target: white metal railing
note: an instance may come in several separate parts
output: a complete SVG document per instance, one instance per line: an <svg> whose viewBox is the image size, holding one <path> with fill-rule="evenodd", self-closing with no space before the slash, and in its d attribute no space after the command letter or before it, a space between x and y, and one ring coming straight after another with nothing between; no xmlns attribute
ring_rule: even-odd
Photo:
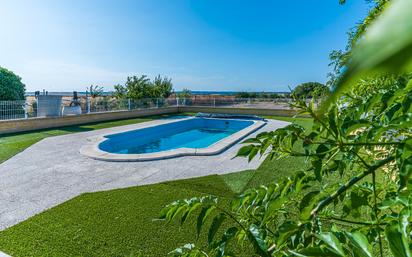
<svg viewBox="0 0 412 257"><path fill-rule="evenodd" d="M0 120L29 118L28 117L28 112L29 108L28 103L24 100L18 100L14 101L0 101Z"/></svg>
<svg viewBox="0 0 412 257"><path fill-rule="evenodd" d="M275 99L263 98L245 98L223 97L214 97L196 96L185 98L180 98L176 97L168 98L130 99L119 99L109 96L101 97L79 97L75 103L71 97L64 97L60 101L55 98L49 102L43 99L40 102L35 99L29 100L5 101L0 101L0 120L17 119L21 119L35 117L40 117L46 113L53 113L54 116L64 115L63 108L69 109L76 107L79 112L83 114L101 112L122 111L178 106L199 106L206 107L249 108L272 109L288 109L292 99L280 98ZM49 112L44 112L44 108L53 108L56 110Z"/></svg>
<svg viewBox="0 0 412 257"><path fill-rule="evenodd" d="M273 109L285 109L289 108L289 105L292 101L292 99L280 98L273 99L267 98L228 98L218 97L214 98L194 97L188 98L180 99L179 104L183 106L193 106L216 107L241 108L250 108Z"/></svg>

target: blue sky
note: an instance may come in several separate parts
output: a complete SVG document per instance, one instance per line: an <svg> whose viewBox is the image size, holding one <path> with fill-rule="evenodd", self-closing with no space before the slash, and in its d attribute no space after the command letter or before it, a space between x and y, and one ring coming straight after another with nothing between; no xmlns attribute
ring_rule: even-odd
<svg viewBox="0 0 412 257"><path fill-rule="evenodd" d="M103 85L107 91L115 84L124 83L127 76L146 74L152 77L159 74L171 77L177 90L188 88L192 90L265 91L283 91L305 81L325 82L329 64L328 55L332 50L345 48L346 32L367 14L368 6L362 0L353 0L342 6L338 4L338 0L263 0L259 1L225 0L108 0L12 1L0 0L0 66L13 70L22 77L28 91L45 89L49 91L84 91L89 84Z"/></svg>

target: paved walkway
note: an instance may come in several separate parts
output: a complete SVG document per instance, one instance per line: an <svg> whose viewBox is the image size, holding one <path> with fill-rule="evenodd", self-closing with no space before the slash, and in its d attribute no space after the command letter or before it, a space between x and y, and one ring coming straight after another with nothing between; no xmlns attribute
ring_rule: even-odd
<svg viewBox="0 0 412 257"><path fill-rule="evenodd" d="M151 122L106 129L47 138L37 143L0 165L0 231L43 211L83 193L155 183L165 181L216 174L220 174L257 168L262 160L257 158L250 163L244 158L232 159L241 145L237 144L221 154L213 156L189 156L157 161L117 163L94 160L80 154L79 149L86 142L87 138L105 132L118 132L126 128L131 129L146 126L150 124L167 122L164 120L156 120ZM280 121L269 121L268 124L252 135L263 131L274 130L288 123Z"/></svg>
<svg viewBox="0 0 412 257"><path fill-rule="evenodd" d="M0 257L10 257L10 256L0 251Z"/></svg>

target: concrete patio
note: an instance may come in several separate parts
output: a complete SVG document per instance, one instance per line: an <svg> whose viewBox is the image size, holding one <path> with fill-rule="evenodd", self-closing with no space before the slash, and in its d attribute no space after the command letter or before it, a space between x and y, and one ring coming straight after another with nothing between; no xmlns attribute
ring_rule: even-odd
<svg viewBox="0 0 412 257"><path fill-rule="evenodd" d="M80 154L79 149L87 142L87 138L103 133L121 131L125 129L134 129L154 124L165 122L165 120L157 120L149 122L87 132L47 138L33 145L0 165L0 230L5 229L43 211L83 193L155 183L172 180L202 176L213 174L221 174L257 168L264 159L257 158L250 163L244 158L232 159L241 145L238 143L221 154L213 156L188 156L170 159L142 162L108 162L91 159ZM251 136L264 131L274 130L288 124L287 122L270 120L267 125L255 132Z"/></svg>

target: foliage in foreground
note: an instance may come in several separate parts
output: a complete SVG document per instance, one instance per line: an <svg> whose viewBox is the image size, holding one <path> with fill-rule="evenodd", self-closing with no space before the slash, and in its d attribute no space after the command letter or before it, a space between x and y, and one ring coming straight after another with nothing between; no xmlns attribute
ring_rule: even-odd
<svg viewBox="0 0 412 257"><path fill-rule="evenodd" d="M303 170L279 183L275 183L246 191L231 203L232 208L227 210L218 208L218 199L212 196L176 201L167 206L161 213L161 218L168 220L179 218L183 224L192 213L197 213L197 232L201 232L202 226L209 216L213 221L208 230L208 254L201 252L207 249L196 249L191 244L176 250L172 253L178 256L197 251L198 256L231 256L226 246L238 242L247 242L253 245L258 256L366 256L383 255L386 248L390 248L394 256L410 256L410 228L409 224L412 204L411 190L412 182L409 178L412 171L412 143L410 127L412 123L410 117L412 98L412 81L399 89L378 93L363 104L363 99L346 101L338 107L331 107L327 117L320 118L314 111L311 105L307 106L304 101L298 101L296 106L312 116L315 121L314 127L309 132L299 125L293 124L273 132L260 134L255 138L247 140L248 145L242 148L237 154L251 158L258 154L263 154L270 148L269 158L281 158L287 156L306 156L311 164L309 170ZM215 238L216 233L225 220L230 220L236 225L226 230L221 238ZM303 144L304 152L296 152L295 145ZM338 176L340 180L330 179Z"/></svg>
<svg viewBox="0 0 412 257"><path fill-rule="evenodd" d="M257 155L268 154L270 158L281 158L289 156L304 156L310 164L308 169L302 170L281 182L248 190L232 201L230 209L219 208L217 197L209 196L176 201L165 207L159 216L168 221L179 219L182 224L191 216L196 216L198 235L207 219L213 220L208 228L208 249L202 249L193 244L187 244L169 253L174 256L234 256L231 249L240 247L244 244L251 244L257 256L388 256L411 257L412 239L411 229L412 213L412 104L412 75L377 76L376 71L404 71L408 68L412 38L404 33L404 29L412 26L411 16L412 4L408 0L397 0L377 24L382 29L373 28L354 52L348 68L337 83L336 90L320 111L315 110L314 102L307 105L305 101L297 99L294 107L300 109L302 114L308 114L315 120L311 131L294 124L273 132L263 133L254 138L245 141L246 145L237 154L252 159ZM376 52L356 50L366 48L371 44L383 46L390 43L386 38L394 21L403 23L396 32L388 34L399 40L376 56ZM353 77L370 75L372 83L363 94L353 88ZM390 82L384 87L374 87L373 83L381 83L383 79ZM229 219L233 225L227 229L222 226ZM303 146L304 151L297 151L298 146ZM391 68L395 63L399 66ZM218 234L223 229L223 235Z"/></svg>

